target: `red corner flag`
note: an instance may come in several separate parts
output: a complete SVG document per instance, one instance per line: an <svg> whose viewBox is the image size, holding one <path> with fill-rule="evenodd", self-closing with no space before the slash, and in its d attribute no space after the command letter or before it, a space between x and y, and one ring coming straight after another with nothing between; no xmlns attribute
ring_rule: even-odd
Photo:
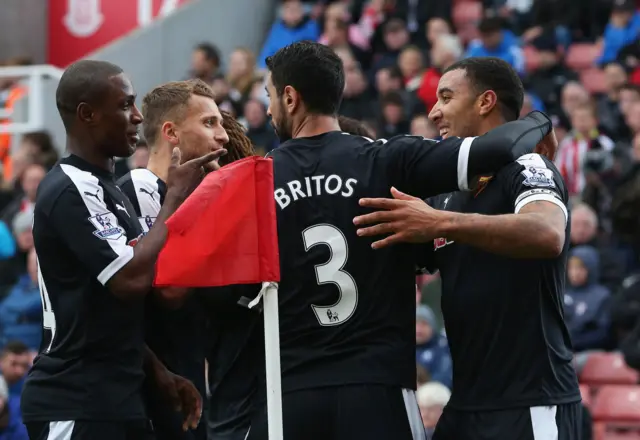
<svg viewBox="0 0 640 440"><path fill-rule="evenodd" d="M236 162L209 174L173 215L167 220L168 236L165 246L158 257L155 281L155 286L196 287L210 287L237 284L249 284L280 281L280 275L272 160L255 157L251 157Z"/></svg>

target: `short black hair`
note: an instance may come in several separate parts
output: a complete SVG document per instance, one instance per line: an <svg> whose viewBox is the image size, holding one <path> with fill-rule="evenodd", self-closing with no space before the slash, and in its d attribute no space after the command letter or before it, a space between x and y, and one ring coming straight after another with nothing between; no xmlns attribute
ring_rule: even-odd
<svg viewBox="0 0 640 440"><path fill-rule="evenodd" d="M278 95L282 95L287 85L293 87L300 95L310 113L335 116L341 104L345 83L345 75L342 61L336 53L329 47L312 41L301 41L286 46L278 51L272 56L266 58L266 64L271 74L272 82Z"/></svg>
<svg viewBox="0 0 640 440"><path fill-rule="evenodd" d="M206 42L202 42L195 46L194 51L200 51L204 54L206 59L212 62L216 67L220 67L220 53L216 46L210 43Z"/></svg>
<svg viewBox="0 0 640 440"><path fill-rule="evenodd" d="M446 69L444 73L457 70L464 70L471 85L478 94L490 90L494 91L497 96L498 102L502 116L506 122L517 120L523 105L524 97L524 88L521 80L516 71L505 61L499 58L491 57L470 57L459 61L453 64Z"/></svg>
<svg viewBox="0 0 640 440"><path fill-rule="evenodd" d="M481 34L485 34L497 32L503 29L504 25L502 18L495 16L497 17L487 17L481 20L478 26L478 30Z"/></svg>
<svg viewBox="0 0 640 440"><path fill-rule="evenodd" d="M111 86L109 82L110 78L122 74L123 70L119 66L105 61L87 60L80 60L70 65L64 72L59 82L56 92L56 104L60 115L65 126L68 130L77 110L78 105L83 102L90 103L96 103L105 96Z"/></svg>
<svg viewBox="0 0 640 440"><path fill-rule="evenodd" d="M635 84L631 83L627 83L623 85L622 85L620 89L621 90L626 90L634 92L640 95L640 85Z"/></svg>
<svg viewBox="0 0 640 440"><path fill-rule="evenodd" d="M17 355L22 355L28 352L30 348L26 344L19 340L11 340L7 342L2 351L2 356L5 356L10 353Z"/></svg>

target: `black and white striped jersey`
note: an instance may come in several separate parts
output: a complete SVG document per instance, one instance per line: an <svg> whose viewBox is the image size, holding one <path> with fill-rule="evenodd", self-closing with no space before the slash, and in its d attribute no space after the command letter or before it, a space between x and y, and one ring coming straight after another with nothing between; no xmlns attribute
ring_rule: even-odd
<svg viewBox="0 0 640 440"><path fill-rule="evenodd" d="M140 392L144 377L142 367L144 346L143 333L143 300L121 301L105 287L110 279L134 257L133 247L143 234L132 205L116 184L112 174L73 155L63 159L51 170L40 184L34 210L33 235L38 258L39 289L42 297L44 335L41 349L28 376L22 396L22 414L26 421L143 419L145 415Z"/></svg>
<svg viewBox="0 0 640 440"><path fill-rule="evenodd" d="M164 201L167 189L166 183L148 169L141 168L133 170L118 180L118 185L130 200L135 210L141 226L145 233L149 231L157 216Z"/></svg>

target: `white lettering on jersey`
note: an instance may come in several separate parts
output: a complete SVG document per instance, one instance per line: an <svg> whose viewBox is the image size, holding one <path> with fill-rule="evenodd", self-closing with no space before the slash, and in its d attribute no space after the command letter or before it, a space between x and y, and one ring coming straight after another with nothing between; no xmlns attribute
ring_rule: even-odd
<svg viewBox="0 0 640 440"><path fill-rule="evenodd" d="M299 180L293 180L286 183L286 187L274 189L274 195L275 199L281 209L285 208L293 201L310 197L319 196L325 194L334 195L338 194L343 197L349 197L353 196L355 187L358 181L354 178L349 178L345 179L335 174L332 174L328 176L320 175L305 177L303 181Z"/></svg>

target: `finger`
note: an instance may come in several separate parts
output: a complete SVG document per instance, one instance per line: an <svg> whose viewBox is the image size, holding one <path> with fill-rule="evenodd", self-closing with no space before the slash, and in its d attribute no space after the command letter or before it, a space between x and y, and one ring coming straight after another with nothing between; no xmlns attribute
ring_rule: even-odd
<svg viewBox="0 0 640 440"><path fill-rule="evenodd" d="M403 242L403 237L401 233L396 233L392 235L376 242L372 243L372 248L376 250L388 247L395 244Z"/></svg>
<svg viewBox="0 0 640 440"><path fill-rule="evenodd" d="M362 237L369 236L373 236L394 233L399 230L399 226L395 223L383 223L365 228L361 228L357 230L357 235Z"/></svg>
<svg viewBox="0 0 640 440"><path fill-rule="evenodd" d="M379 209L393 209L404 205L405 202L401 200L390 199L384 198L363 198L359 200L360 206Z"/></svg>
<svg viewBox="0 0 640 440"><path fill-rule="evenodd" d="M398 190L394 187L391 188L391 193L394 198L394 199L412 201L418 200L422 200L418 198L413 196L411 196Z"/></svg>
<svg viewBox="0 0 640 440"><path fill-rule="evenodd" d="M179 148L178 147L174 147L172 151L171 162L171 166L176 167L180 164L181 160L181 152Z"/></svg>
<svg viewBox="0 0 640 440"><path fill-rule="evenodd" d="M398 213L395 211L377 211L375 212L355 217L353 221L355 225L360 226L370 224L380 223L387 222L394 220L398 218Z"/></svg>
<svg viewBox="0 0 640 440"><path fill-rule="evenodd" d="M202 166L221 157L227 154L227 149L218 149L218 150L211 152L204 156L190 160L187 164L192 164L196 166Z"/></svg>

